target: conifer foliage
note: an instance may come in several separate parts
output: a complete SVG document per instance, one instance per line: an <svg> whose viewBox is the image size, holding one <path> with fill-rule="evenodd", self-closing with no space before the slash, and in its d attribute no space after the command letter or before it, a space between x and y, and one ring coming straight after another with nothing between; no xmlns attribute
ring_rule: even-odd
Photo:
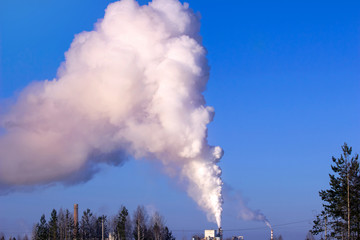
<svg viewBox="0 0 360 240"><path fill-rule="evenodd" d="M339 158L332 157L333 164L331 165L332 173L329 174L330 180L329 184L330 188L325 190L321 190L319 194L323 202L323 209L319 215L317 215L311 232L316 235L321 235L326 239L335 239L356 240L360 239L360 178L358 154L352 154L352 147L350 147L345 143L342 147L342 152L343 152Z"/></svg>
<svg viewBox="0 0 360 240"><path fill-rule="evenodd" d="M60 209L58 212L54 209L52 210L50 219L47 223L44 213L41 217L39 222L34 227L32 235L32 240L101 240L103 236L105 240L175 240L170 230L165 224L163 217L157 212L153 213L149 219L146 209L142 206L138 206L131 217L126 207L122 206L121 207L118 214L113 217L108 218L107 216L103 215L98 216L89 209L86 209L83 213L79 222L75 227L73 215L68 209Z"/></svg>

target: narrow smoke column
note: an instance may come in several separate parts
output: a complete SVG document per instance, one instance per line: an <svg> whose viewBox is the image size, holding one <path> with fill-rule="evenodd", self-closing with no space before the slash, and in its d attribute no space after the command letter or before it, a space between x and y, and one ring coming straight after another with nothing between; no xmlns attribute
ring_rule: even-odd
<svg viewBox="0 0 360 240"><path fill-rule="evenodd" d="M273 229L271 229L271 240L273 240Z"/></svg>
<svg viewBox="0 0 360 240"><path fill-rule="evenodd" d="M78 222L78 204L74 204L74 238L75 240L77 236Z"/></svg>

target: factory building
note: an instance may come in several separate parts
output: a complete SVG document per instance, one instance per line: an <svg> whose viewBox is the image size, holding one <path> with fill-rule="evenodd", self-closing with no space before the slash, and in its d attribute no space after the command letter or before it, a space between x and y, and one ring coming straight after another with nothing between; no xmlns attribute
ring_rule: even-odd
<svg viewBox="0 0 360 240"><path fill-rule="evenodd" d="M222 228L217 229L219 230L210 229L212 230L205 230L204 233L204 238L202 238L198 236L195 236L191 239L194 240L223 240L223 232ZM244 240L244 237L242 236L234 236L230 239L235 240Z"/></svg>
<svg viewBox="0 0 360 240"><path fill-rule="evenodd" d="M205 230L204 235L204 239L207 240L222 240L223 238L223 232L221 227L217 230L219 231L215 230Z"/></svg>

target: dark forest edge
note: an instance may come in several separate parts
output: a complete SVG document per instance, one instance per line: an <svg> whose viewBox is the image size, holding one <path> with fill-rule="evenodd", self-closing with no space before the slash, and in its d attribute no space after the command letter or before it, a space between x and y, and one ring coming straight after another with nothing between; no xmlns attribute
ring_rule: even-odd
<svg viewBox="0 0 360 240"><path fill-rule="evenodd" d="M83 240L87 239L96 240L127 240L138 239L143 240L147 239L152 240L175 240L175 238L170 230L165 224L165 220L158 212L154 212L150 217L143 206L138 206L131 218L126 207L122 206L117 215L110 217L104 215L98 216L89 209L84 211L77 225L72 214L68 209L60 209L58 212L54 209L52 210L49 221L47 222L44 213L41 217L39 223L34 225L32 233L31 240ZM10 236L9 240L30 240L26 234L24 237L18 236L17 238ZM2 233L0 240L5 240L5 237Z"/></svg>

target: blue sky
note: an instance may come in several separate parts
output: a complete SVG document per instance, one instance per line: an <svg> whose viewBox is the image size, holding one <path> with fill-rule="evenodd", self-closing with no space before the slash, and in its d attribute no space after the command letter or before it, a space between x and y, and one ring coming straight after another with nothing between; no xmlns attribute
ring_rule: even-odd
<svg viewBox="0 0 360 240"><path fill-rule="evenodd" d="M282 234L285 239L304 239L314 215L322 209L318 191L327 187L331 161L331 157L340 155L340 146L346 141L358 154L360 147L359 135L360 105L360 3L356 1L333 2L325 1L275 1L199 1L189 0L190 7L201 14L203 44L207 49L211 73L205 96L207 104L215 107L215 119L209 126L208 138L210 143L224 148L225 154L221 163L224 182L240 192L250 208L261 210L274 225L296 222L300 223L275 227L275 234ZM38 221L42 213L49 215L52 208L72 208L73 203L79 203L79 211L89 208L99 214L114 214L122 203L132 211L140 204L159 210L166 219L169 226L180 239L189 230L199 230L216 227L213 223L208 223L205 215L174 180L162 174L158 167L146 161L129 160L124 166L116 168L106 167L87 183L69 187L57 185L0 196L0 232L15 235L31 230L32 224ZM0 103L2 107L32 81L54 78L74 35L85 30L91 30L95 22L104 15L104 10L110 1L89 1L5 0L0 2ZM243 229L237 233L244 235L246 239L263 239L269 236L269 232L262 222L247 222L236 218L231 206L226 205L225 200L223 218L223 230ZM139 1L142 5L148 1ZM228 235L234 232L224 231Z"/></svg>

